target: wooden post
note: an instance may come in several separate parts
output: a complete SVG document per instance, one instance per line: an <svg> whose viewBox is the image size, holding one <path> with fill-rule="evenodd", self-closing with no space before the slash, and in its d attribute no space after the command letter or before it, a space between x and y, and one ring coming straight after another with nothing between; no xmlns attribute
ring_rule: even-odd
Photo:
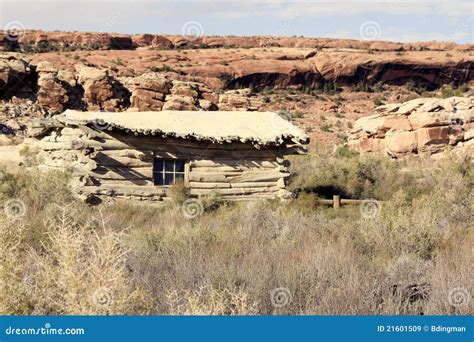
<svg viewBox="0 0 474 342"><path fill-rule="evenodd" d="M340 195L333 195L333 208L340 208L341 204L341 202Z"/></svg>

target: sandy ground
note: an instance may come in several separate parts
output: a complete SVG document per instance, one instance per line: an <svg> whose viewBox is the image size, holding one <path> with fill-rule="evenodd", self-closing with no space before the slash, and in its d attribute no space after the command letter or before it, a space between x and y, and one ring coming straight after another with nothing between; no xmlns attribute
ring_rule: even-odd
<svg viewBox="0 0 474 342"><path fill-rule="evenodd" d="M9 172L16 172L21 169L20 163L22 162L22 158L19 153L20 148L21 150L21 145L11 145L7 146L0 146L0 168L5 168Z"/></svg>

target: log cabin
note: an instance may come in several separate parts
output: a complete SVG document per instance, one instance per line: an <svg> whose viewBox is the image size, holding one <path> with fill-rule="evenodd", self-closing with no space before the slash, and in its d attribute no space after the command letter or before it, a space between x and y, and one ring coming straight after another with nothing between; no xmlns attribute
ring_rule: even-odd
<svg viewBox="0 0 474 342"><path fill-rule="evenodd" d="M219 194L224 199L234 201L286 197L290 193L284 188L290 175L285 155L305 153L304 145L310 141L304 132L274 112L210 111L172 111L111 113L107 112L84 112L68 110L61 114L35 122L30 129L31 140L37 148L42 170L70 170L72 174L72 185L75 192L86 200L103 200L107 198L117 198L164 203L168 200L167 191L175 182L183 181L191 196L196 197Z"/></svg>

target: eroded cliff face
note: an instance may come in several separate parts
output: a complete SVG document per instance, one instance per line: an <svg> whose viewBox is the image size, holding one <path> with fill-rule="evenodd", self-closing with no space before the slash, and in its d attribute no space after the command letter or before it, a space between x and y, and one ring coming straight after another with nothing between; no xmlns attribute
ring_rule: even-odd
<svg viewBox="0 0 474 342"><path fill-rule="evenodd" d="M413 154L423 154L431 155L451 149L455 149L474 157L474 97L451 97L446 99L430 98L420 98L405 102L385 105L377 107L374 115L364 117L356 121L353 129L349 138L348 146L362 152L383 152L393 157L398 158Z"/></svg>
<svg viewBox="0 0 474 342"><path fill-rule="evenodd" d="M237 87L252 87L256 89L292 87L310 89L323 88L325 83L336 83L341 86L351 86L362 82L373 85L379 82L398 85L411 84L431 90L446 84L461 84L474 79L474 45L458 45L454 43L425 42L415 43L402 43L375 41L361 41L345 39L282 37L195 37L145 34L137 35L122 35L88 32L49 32L28 30L20 35L16 44L9 44L7 35L0 33L0 40L5 47L31 52L33 63L50 60L58 69L69 68L83 59L92 66L117 69L117 76L136 76L164 65L184 75L186 81L201 81L214 88L232 89Z"/></svg>
<svg viewBox="0 0 474 342"><path fill-rule="evenodd" d="M18 44L35 45L42 42L47 42L60 46L84 48L129 50L144 47L165 48L169 49L186 47L191 48L225 48L229 47L240 48L271 47L304 48L344 48L380 51L423 51L474 50L474 44L459 45L449 42L426 42L406 43L379 41L344 39L297 37L283 37L261 36L246 37L228 36L193 36L149 34L116 34L101 32L51 32L39 30L27 30L18 35ZM4 42L6 36L3 31L0 35L0 41ZM15 32L9 34L14 36Z"/></svg>
<svg viewBox="0 0 474 342"><path fill-rule="evenodd" d="M396 43L325 39L253 37L203 37L197 40L179 36L140 35L115 37L109 34L91 34L34 32L29 31L20 38L20 44L40 45L48 48L41 52L17 53L5 52L0 55L0 123L17 129L25 127L29 116L45 116L54 115L68 109L111 111L202 110L287 111L297 125L305 129L313 141L337 144L345 141L355 120L373 113L373 109L382 102L403 102L423 95L444 97L453 95L443 93L445 86L452 90L462 84L462 93L469 96L474 81L474 62L472 46L436 43L402 44ZM397 118L388 120L403 128L406 122ZM362 144L373 145L371 140Z"/></svg>

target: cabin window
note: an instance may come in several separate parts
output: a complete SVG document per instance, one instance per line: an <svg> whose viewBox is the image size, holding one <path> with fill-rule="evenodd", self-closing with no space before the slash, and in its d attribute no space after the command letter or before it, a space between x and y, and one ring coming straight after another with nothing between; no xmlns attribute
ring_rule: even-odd
<svg viewBox="0 0 474 342"><path fill-rule="evenodd" d="M155 158L153 165L153 175L154 185L158 186L162 186L171 185L180 180L184 181L185 169L185 161L177 159L163 159Z"/></svg>

